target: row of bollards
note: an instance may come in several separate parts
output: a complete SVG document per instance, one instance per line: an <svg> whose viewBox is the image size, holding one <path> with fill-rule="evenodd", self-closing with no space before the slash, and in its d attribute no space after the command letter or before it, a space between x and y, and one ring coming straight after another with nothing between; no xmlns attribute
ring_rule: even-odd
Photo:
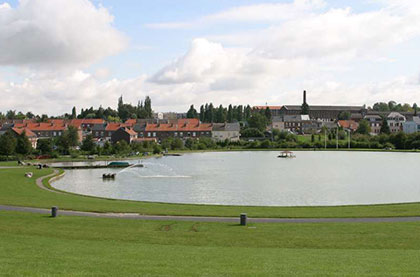
<svg viewBox="0 0 420 277"><path fill-rule="evenodd" d="M247 224L247 214L245 213L241 213L240 216L240 225L242 226L246 226ZM51 209L51 217L54 218L58 216L58 208L57 206L53 206Z"/></svg>

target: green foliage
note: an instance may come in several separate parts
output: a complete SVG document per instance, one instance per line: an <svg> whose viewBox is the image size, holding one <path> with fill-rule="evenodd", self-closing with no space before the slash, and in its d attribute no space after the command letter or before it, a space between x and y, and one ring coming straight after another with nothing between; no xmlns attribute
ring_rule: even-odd
<svg viewBox="0 0 420 277"><path fill-rule="evenodd" d="M356 131L356 132L360 134L369 135L369 134L371 131L370 125L369 124L367 120L361 120L359 123L359 125Z"/></svg>
<svg viewBox="0 0 420 277"><path fill-rule="evenodd" d="M198 115L197 111L194 107L194 105L191 105L190 108L187 113L187 118L198 118Z"/></svg>
<svg viewBox="0 0 420 277"><path fill-rule="evenodd" d="M14 135L10 132L6 132L6 133L0 136L0 155L10 156L14 154L17 145L17 141Z"/></svg>
<svg viewBox="0 0 420 277"><path fill-rule="evenodd" d="M265 131L268 124L268 120L267 120L266 116L265 116L258 112L253 112L251 116L248 121L249 127L252 128L258 129L259 131L263 132Z"/></svg>
<svg viewBox="0 0 420 277"><path fill-rule="evenodd" d="M96 146L93 140L93 138L92 134L89 134L83 139L81 147L81 150L88 152L92 154L95 152L96 148Z"/></svg>
<svg viewBox="0 0 420 277"><path fill-rule="evenodd" d="M37 144L37 150L39 150L42 155L50 155L53 149L53 144L51 139L38 139Z"/></svg>
<svg viewBox="0 0 420 277"><path fill-rule="evenodd" d="M22 134L21 134L17 136L16 153L20 154L25 156L30 154L32 151L32 145L25 133L23 130Z"/></svg>
<svg viewBox="0 0 420 277"><path fill-rule="evenodd" d="M347 111L344 111L340 112L338 116L338 120L350 120L351 118L351 113Z"/></svg>
<svg viewBox="0 0 420 277"><path fill-rule="evenodd" d="M380 131L381 134L390 134L391 132L389 126L385 117L384 116L382 123Z"/></svg>
<svg viewBox="0 0 420 277"><path fill-rule="evenodd" d="M113 152L118 155L125 156L123 155L128 155L129 152L130 154L130 147L126 141L125 140L121 140L119 141L113 145Z"/></svg>
<svg viewBox="0 0 420 277"><path fill-rule="evenodd" d="M158 154L162 153L162 147L160 145L156 144L153 146L153 152L154 154Z"/></svg>
<svg viewBox="0 0 420 277"><path fill-rule="evenodd" d="M176 138L172 140L171 145L171 149L174 150L179 150L183 148L184 147L183 142L180 138Z"/></svg>
<svg viewBox="0 0 420 277"><path fill-rule="evenodd" d="M264 133L259 130L260 129L254 128L246 128L242 130L241 131L241 137L245 138L256 137L264 137Z"/></svg>

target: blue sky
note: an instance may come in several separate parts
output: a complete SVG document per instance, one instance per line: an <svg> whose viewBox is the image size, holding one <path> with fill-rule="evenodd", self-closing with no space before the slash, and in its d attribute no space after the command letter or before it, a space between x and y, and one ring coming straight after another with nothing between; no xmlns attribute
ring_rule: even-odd
<svg viewBox="0 0 420 277"><path fill-rule="evenodd" d="M292 0L284 1L206 0L190 1L160 0L154 1L116 0L0 0L0 49L0 96L8 100L0 102L0 111L11 109L56 114L66 112L72 107L115 106L117 97L122 94L126 101L134 103L150 94L156 111L184 111L192 104L199 105L206 102L226 105L231 103L258 105L266 103L276 105L300 103L302 90L307 89L310 104L372 104L377 101L420 102L419 92L420 66L417 59L420 43L420 3L409 0L362 0L358 1ZM35 97L41 101L21 102L28 97Z"/></svg>

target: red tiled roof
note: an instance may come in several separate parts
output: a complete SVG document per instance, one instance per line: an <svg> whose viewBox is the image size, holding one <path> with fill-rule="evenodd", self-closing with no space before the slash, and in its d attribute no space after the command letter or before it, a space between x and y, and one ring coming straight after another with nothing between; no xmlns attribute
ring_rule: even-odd
<svg viewBox="0 0 420 277"><path fill-rule="evenodd" d="M12 128L13 131L19 135L21 135L24 131L25 133L25 135L29 138L33 137L37 137L35 133L33 133L30 129L26 128L17 128L16 127Z"/></svg>
<svg viewBox="0 0 420 277"><path fill-rule="evenodd" d="M125 121L126 126L132 126L136 124L137 122L137 120L135 119L127 119L129 120Z"/></svg>
<svg viewBox="0 0 420 277"><path fill-rule="evenodd" d="M117 123L111 122L113 123L108 123L106 127L105 131L116 131L120 128L123 127L127 127L126 124L121 123Z"/></svg>
<svg viewBox="0 0 420 277"><path fill-rule="evenodd" d="M193 118L187 118L185 119L178 119L177 123L178 125L191 124L198 124L200 123L199 119Z"/></svg>
<svg viewBox="0 0 420 277"><path fill-rule="evenodd" d="M124 128L125 131L129 134L134 136L138 134L132 129L130 128Z"/></svg>
<svg viewBox="0 0 420 277"><path fill-rule="evenodd" d="M69 124L70 125L76 127L78 127L83 124L92 124L90 125L99 124L103 124L106 122L102 119L72 119Z"/></svg>
<svg viewBox="0 0 420 277"><path fill-rule="evenodd" d="M356 130L357 129L359 125L356 121L352 120L339 120L338 122L339 126L340 126L346 129Z"/></svg>
<svg viewBox="0 0 420 277"><path fill-rule="evenodd" d="M146 131L161 131L159 132L166 131L171 131L190 132L207 131L211 131L212 129L212 124L208 123L203 124L173 124L147 124L145 130Z"/></svg>
<svg viewBox="0 0 420 277"><path fill-rule="evenodd" d="M42 122L44 123L39 123L19 124L15 124L14 127L17 128L26 128L32 131L62 131L66 130L67 127L64 125L56 125L52 123L48 123Z"/></svg>

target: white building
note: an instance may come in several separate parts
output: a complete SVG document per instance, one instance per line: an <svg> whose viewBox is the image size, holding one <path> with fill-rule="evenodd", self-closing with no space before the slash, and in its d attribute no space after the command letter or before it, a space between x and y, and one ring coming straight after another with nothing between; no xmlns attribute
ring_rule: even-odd
<svg viewBox="0 0 420 277"><path fill-rule="evenodd" d="M214 123L212 127L212 138L217 141L223 141L227 140L232 141L239 141L240 137L240 124L238 123Z"/></svg>
<svg viewBox="0 0 420 277"><path fill-rule="evenodd" d="M390 129L391 133L395 133L398 132L403 131L403 123L406 122L406 117L397 112L391 112L387 117L387 122Z"/></svg>
<svg viewBox="0 0 420 277"><path fill-rule="evenodd" d="M403 123L403 129L404 133L408 134L417 133L415 132L420 132L420 117L416 116L418 117L413 117L413 120L411 121L407 121Z"/></svg>

